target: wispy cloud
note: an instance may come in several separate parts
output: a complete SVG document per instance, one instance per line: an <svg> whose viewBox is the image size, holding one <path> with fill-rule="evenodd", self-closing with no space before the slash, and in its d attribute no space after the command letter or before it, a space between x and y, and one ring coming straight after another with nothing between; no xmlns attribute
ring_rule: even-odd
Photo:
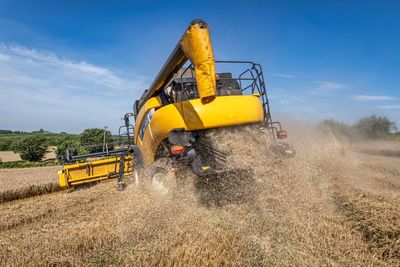
<svg viewBox="0 0 400 267"><path fill-rule="evenodd" d="M319 89L326 90L340 90L348 88L348 85L343 83L334 82L330 81L313 81L313 83L317 84Z"/></svg>
<svg viewBox="0 0 400 267"><path fill-rule="evenodd" d="M272 76L283 78L294 79L292 78L297 78L297 76L291 74L279 73L274 73L276 74L272 74Z"/></svg>
<svg viewBox="0 0 400 267"><path fill-rule="evenodd" d="M394 100L397 98L389 96L370 95L356 95L352 98L355 100L360 101L381 101Z"/></svg>
<svg viewBox="0 0 400 267"><path fill-rule="evenodd" d="M312 83L314 84L313 87L308 93L312 95L323 96L329 96L333 95L334 92L344 90L350 87L349 86L349 85L344 83L340 83L331 81L313 81Z"/></svg>
<svg viewBox="0 0 400 267"><path fill-rule="evenodd" d="M124 113L130 111L133 101L145 87L141 79L134 80L128 79L119 71L99 66L83 61L76 61L70 60L48 51L40 51L24 47L0 43L0 94L2 99L0 123L1 128L26 129L32 129L43 128L51 130L78 131L90 127L101 127L105 125L116 128L119 123L120 116Z"/></svg>
<svg viewBox="0 0 400 267"><path fill-rule="evenodd" d="M284 105L289 104L301 102L304 102L305 99L303 97L293 96L280 96L282 97L277 97L276 100L280 102L279 103Z"/></svg>
<svg viewBox="0 0 400 267"><path fill-rule="evenodd" d="M379 108L384 109L400 109L400 105L381 105L383 106L379 106Z"/></svg>
<svg viewBox="0 0 400 267"><path fill-rule="evenodd" d="M10 57L8 55L4 54L0 54L0 61L9 61L10 59Z"/></svg>

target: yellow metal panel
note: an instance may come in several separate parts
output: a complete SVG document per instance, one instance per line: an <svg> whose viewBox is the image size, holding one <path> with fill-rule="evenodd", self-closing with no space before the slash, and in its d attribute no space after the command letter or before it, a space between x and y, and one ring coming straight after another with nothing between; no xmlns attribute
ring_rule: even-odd
<svg viewBox="0 0 400 267"><path fill-rule="evenodd" d="M155 97L153 97L146 102L145 105L145 111L147 112L152 109L154 108L158 108L162 106L162 104L161 100L159 96Z"/></svg>
<svg viewBox="0 0 400 267"><path fill-rule="evenodd" d="M154 159L154 155L158 146L168 135L171 130L175 128L182 128L186 129L186 126L180 111L181 107L181 103L167 105L161 108L154 112L153 116L144 134L143 138L143 142L138 141L137 144L141 151L146 164L150 164Z"/></svg>
<svg viewBox="0 0 400 267"><path fill-rule="evenodd" d="M138 138L139 130L143 121L149 110L153 109L154 108L158 108L162 106L162 104L161 100L159 96L155 97L150 98L145 104L144 104L139 113L137 116L135 123L134 134L135 143L136 143Z"/></svg>
<svg viewBox="0 0 400 267"><path fill-rule="evenodd" d="M264 118L262 105L258 97L252 96L221 96L216 98L213 102L203 105L199 99L195 99L188 101L182 102L182 115L185 121L186 127L188 131L206 129L219 127L230 126L245 124L256 122L262 122Z"/></svg>
<svg viewBox="0 0 400 267"><path fill-rule="evenodd" d="M67 188L68 186L67 180L64 174L64 170L60 170L62 171L58 171L59 182L60 188Z"/></svg>
<svg viewBox="0 0 400 267"><path fill-rule="evenodd" d="M59 178L59 183L61 188L65 188L76 185L93 182L110 178L111 177L116 177L119 172L120 157L113 157L115 158L110 158L95 160L90 162L82 163L78 163L64 166L63 170L58 172ZM132 162L132 158L130 155L126 157L125 162L124 170L125 174L130 174L133 170Z"/></svg>
<svg viewBox="0 0 400 267"><path fill-rule="evenodd" d="M182 128L188 131L200 130L213 128L240 125L264 121L264 117L263 108L261 102L257 96L249 95L241 96L217 96L214 101L204 105L199 98L167 105L155 111L151 121L145 132L143 139L143 143L137 143L142 153L145 163L149 164L153 161L156 150L161 141L167 138L169 132L176 128Z"/></svg>

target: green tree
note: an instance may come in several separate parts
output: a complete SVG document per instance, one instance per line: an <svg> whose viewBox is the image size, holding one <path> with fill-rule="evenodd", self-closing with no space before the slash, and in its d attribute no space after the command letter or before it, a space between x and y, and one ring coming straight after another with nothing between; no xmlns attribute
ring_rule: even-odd
<svg viewBox="0 0 400 267"><path fill-rule="evenodd" d="M355 125L356 128L363 134L367 137L370 138L379 138L383 137L388 136L391 132L396 130L396 126L395 123L385 116L381 116L371 115L373 116L366 117L359 120Z"/></svg>
<svg viewBox="0 0 400 267"><path fill-rule="evenodd" d="M109 143L112 142L112 136L110 131L105 131L104 129L98 128L91 128L89 129L85 129L81 134L81 145L93 145L98 144L98 146L94 147L88 148L88 151L92 153L94 152L98 152L103 151L103 146L102 146L104 138L104 134L105 136L105 143ZM111 149L111 147L108 148Z"/></svg>
<svg viewBox="0 0 400 267"><path fill-rule="evenodd" d="M66 156L66 151L68 147L78 147L80 146L80 142L76 140L70 139L68 139L64 141L57 145L56 154L57 159L59 162L63 162L65 160ZM75 150L70 150L70 155L74 156L79 154L79 148Z"/></svg>
<svg viewBox="0 0 400 267"><path fill-rule="evenodd" d="M21 159L29 161L39 161L42 159L46 152L48 144L47 145L47 140L45 137L36 135L37 136L32 136L26 137L17 142L13 147L13 151L20 154Z"/></svg>
<svg viewBox="0 0 400 267"><path fill-rule="evenodd" d="M6 140L0 140L0 151L5 151L10 150L12 146L11 145L10 141Z"/></svg>

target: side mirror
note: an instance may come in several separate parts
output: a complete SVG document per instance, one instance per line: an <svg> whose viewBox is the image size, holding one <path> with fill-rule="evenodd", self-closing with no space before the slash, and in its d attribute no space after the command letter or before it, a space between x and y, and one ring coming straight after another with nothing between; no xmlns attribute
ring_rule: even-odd
<svg viewBox="0 0 400 267"><path fill-rule="evenodd" d="M287 137L287 131L283 130L279 131L277 133L277 138L280 139L286 139Z"/></svg>

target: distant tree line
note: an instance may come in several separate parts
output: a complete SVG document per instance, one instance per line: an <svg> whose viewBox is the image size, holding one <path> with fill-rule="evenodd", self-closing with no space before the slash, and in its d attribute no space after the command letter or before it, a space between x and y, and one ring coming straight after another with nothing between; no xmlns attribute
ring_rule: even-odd
<svg viewBox="0 0 400 267"><path fill-rule="evenodd" d="M396 124L391 120L385 116L372 115L372 116L365 117L359 120L353 125L348 125L342 122L339 122L333 119L326 119L320 123L320 127L324 132L328 132L336 135L345 136L351 138L358 138L360 137L370 139L375 139L392 137L400 133L396 133L397 129Z"/></svg>
<svg viewBox="0 0 400 267"><path fill-rule="evenodd" d="M4 130L0 130L0 134L24 134L28 132L19 131L5 130Z"/></svg>
<svg viewBox="0 0 400 267"><path fill-rule="evenodd" d="M75 134L69 134L64 132L58 133L54 133L41 129L37 131L28 132L20 131L0 130L0 151L9 151L13 150L13 148L21 139L25 137L38 136L45 137L48 146L56 146L67 138L72 138L79 139L79 135Z"/></svg>
<svg viewBox="0 0 400 267"><path fill-rule="evenodd" d="M13 151L19 154L22 160L34 162L42 160L49 146L57 146L56 155L59 162L63 161L65 156L66 150L69 147L77 147L95 144L109 143L113 142L113 137L110 131L104 131L104 129L96 128L85 129L81 134L68 134L64 132L60 133L53 133L40 129L39 131L27 132L4 130L0 130L0 151ZM96 147L91 147L87 149L78 149L70 153L74 154L78 154L101 151L103 148L101 145Z"/></svg>
<svg viewBox="0 0 400 267"><path fill-rule="evenodd" d="M28 132L22 131L18 131L6 130L0 129L0 135L3 134L24 134L41 133L45 133L58 134L56 133L52 133L48 131L42 130L44 129L40 129L37 131ZM61 132L61 134L66 134L65 132Z"/></svg>

